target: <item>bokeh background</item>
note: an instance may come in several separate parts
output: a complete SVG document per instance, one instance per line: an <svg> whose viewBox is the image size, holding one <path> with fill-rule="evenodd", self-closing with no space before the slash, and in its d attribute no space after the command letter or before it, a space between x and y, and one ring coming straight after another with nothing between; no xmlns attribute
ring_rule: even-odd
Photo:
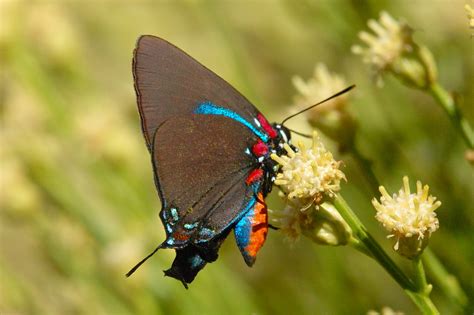
<svg viewBox="0 0 474 315"><path fill-rule="evenodd" d="M367 29L366 22L384 9L397 18L404 18L415 30L415 39L430 48L438 63L441 83L448 89L457 91L464 100L463 112L473 122L473 38L464 9L464 1L441 0L433 1L290 1L31 1L1 0L0 5L0 115L1 119L0 158L1 191L0 200L0 314L362 314L385 305L412 315L416 309L397 284L374 262L351 249L317 246L304 239L292 246L278 231L272 231L253 268L246 267L231 237L225 242L217 262L207 266L186 291L178 281L163 277L162 271L172 263L174 251L162 250L129 279L123 277L127 270L165 238L158 214L160 203L154 186L151 166L140 128L131 71L131 59L136 39L141 34L154 34L171 41L227 80L245 95L272 121L281 121L289 111L296 91L290 82L293 76L310 77L317 62L322 62L358 86L353 95L350 109L360 126L357 143L363 153L373 160L376 174L389 191L398 190L403 175L422 180L444 204L438 211L441 227L432 237L430 246L449 270L458 278L472 301L473 285L473 169L464 159L465 145L437 104L425 93L405 87L393 78L386 78L384 87L378 89L371 80L369 68L350 52L351 45L358 43L357 32ZM375 220L370 201L372 194L362 174L348 155L338 155L344 162L348 181L341 192L376 237L390 253L391 243ZM435 285L432 297L444 315L454 313L452 306ZM281 208L282 204L272 195L269 208ZM407 262L393 254L395 260L406 269ZM293 123L294 128L307 132L306 126Z"/></svg>

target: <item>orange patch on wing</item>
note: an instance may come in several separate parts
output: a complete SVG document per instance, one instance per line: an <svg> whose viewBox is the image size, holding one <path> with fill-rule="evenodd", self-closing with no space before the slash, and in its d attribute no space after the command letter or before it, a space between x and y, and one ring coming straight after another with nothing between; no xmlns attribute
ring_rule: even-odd
<svg viewBox="0 0 474 315"><path fill-rule="evenodd" d="M172 234L174 235L172 235L175 240L183 241L187 241L185 240L189 239L190 235L184 233L176 232L174 233Z"/></svg>
<svg viewBox="0 0 474 315"><path fill-rule="evenodd" d="M260 249L263 245L265 241L268 230L268 216L266 204L258 201L257 202L254 209L254 214L251 220L251 230L248 243L245 250L250 257L255 257ZM260 192L258 195L258 200L263 200L263 196Z"/></svg>

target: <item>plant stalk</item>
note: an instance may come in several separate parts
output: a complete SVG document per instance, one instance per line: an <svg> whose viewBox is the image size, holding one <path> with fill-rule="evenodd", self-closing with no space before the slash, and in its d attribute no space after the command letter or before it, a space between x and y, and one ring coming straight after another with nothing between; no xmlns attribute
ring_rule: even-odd
<svg viewBox="0 0 474 315"><path fill-rule="evenodd" d="M428 296L419 292L417 284L415 283L406 276L386 253L373 237L369 233L365 227L340 194L337 194L333 201L334 205L344 219L351 228L354 236L357 238L370 254L392 277L404 290L412 300L418 307L423 314L439 314L434 304Z"/></svg>
<svg viewBox="0 0 474 315"><path fill-rule="evenodd" d="M461 134L468 147L471 149L474 149L474 133L472 128L469 123L459 110L459 107L455 100L449 92L444 89L441 85L437 83L430 84L429 91L430 93L443 108L450 118L453 124L456 128Z"/></svg>
<svg viewBox="0 0 474 315"><path fill-rule="evenodd" d="M422 258L429 274L433 279L434 283L439 286L446 296L456 305L460 308L465 308L468 300L467 296L461 287L456 277L449 273L429 247L426 247L424 251ZM375 196L379 193L378 188L380 185L372 167L372 162L363 155L358 149L356 145L353 145L349 151L361 170L372 190L372 194Z"/></svg>
<svg viewBox="0 0 474 315"><path fill-rule="evenodd" d="M417 287L417 291L421 293L426 294L428 295L431 290L431 288L428 284L426 279L426 275L424 269L422 260L420 256L416 257L412 261L414 268L414 273L415 283Z"/></svg>

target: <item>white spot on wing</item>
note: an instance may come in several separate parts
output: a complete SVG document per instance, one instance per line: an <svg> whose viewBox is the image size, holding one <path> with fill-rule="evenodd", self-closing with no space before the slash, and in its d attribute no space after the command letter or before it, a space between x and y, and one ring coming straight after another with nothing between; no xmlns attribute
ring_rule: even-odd
<svg viewBox="0 0 474 315"><path fill-rule="evenodd" d="M254 121L256 125L257 125L260 129L261 125L257 118L254 118Z"/></svg>

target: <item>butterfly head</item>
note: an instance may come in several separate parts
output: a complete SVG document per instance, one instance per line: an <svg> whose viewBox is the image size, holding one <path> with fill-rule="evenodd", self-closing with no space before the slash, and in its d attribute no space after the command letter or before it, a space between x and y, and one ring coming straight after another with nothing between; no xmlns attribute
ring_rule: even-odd
<svg viewBox="0 0 474 315"><path fill-rule="evenodd" d="M273 146L273 153L275 153L278 155L285 154L286 152L284 148L284 143L288 144L291 148L295 148L291 143L291 134L290 130L281 124L275 123L271 125L276 132L277 136L273 139L272 138Z"/></svg>
<svg viewBox="0 0 474 315"><path fill-rule="evenodd" d="M284 126L280 124L275 123L274 122L273 127L277 132L277 141L280 143L286 143L290 144L291 142L291 133L289 129Z"/></svg>

